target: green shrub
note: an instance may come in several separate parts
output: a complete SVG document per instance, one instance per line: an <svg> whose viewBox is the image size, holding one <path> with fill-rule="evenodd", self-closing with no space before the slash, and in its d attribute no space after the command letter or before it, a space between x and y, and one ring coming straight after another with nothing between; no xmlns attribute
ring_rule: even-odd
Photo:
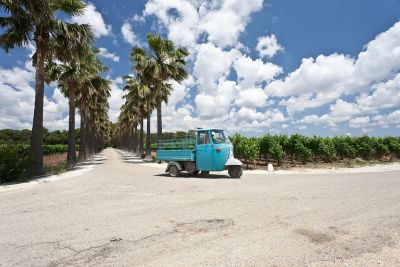
<svg viewBox="0 0 400 267"><path fill-rule="evenodd" d="M236 133L230 138L234 146L234 156L244 160L248 163L254 162L257 158L268 161L273 160L281 164L284 160L288 159L292 161L297 160L306 163L312 159L316 161L332 162L338 159L350 159L361 158L365 160L376 159L380 159L385 156L392 155L400 158L400 137L388 137L380 138L365 136L357 137L343 136L329 137L325 138L316 136L308 137L297 134L291 136L267 134L259 138L249 138Z"/></svg>
<svg viewBox="0 0 400 267"><path fill-rule="evenodd" d="M269 134L262 136L259 140L259 149L260 155L263 159L268 160L270 154L271 147L272 147L274 142L273 138L274 137Z"/></svg>
<svg viewBox="0 0 400 267"><path fill-rule="evenodd" d="M354 145L356 152L356 156L367 160L372 158L375 156L375 152L376 152L373 145L374 141L373 139L372 139L368 136L365 135L360 137L356 137L352 140L354 140Z"/></svg>
<svg viewBox="0 0 400 267"><path fill-rule="evenodd" d="M259 149L260 155L263 159L267 160L272 159L278 162L278 165L281 165L283 158L284 160L285 154L283 148L280 144L280 138L277 136L273 136L269 134L264 136L259 139Z"/></svg>
<svg viewBox="0 0 400 267"><path fill-rule="evenodd" d="M2 183L14 181L18 180L26 171L30 164L29 151L29 147L22 145L0 145L0 184Z"/></svg>
<svg viewBox="0 0 400 267"><path fill-rule="evenodd" d="M400 158L400 138L398 137L385 137L382 139L382 143L386 145L389 150L390 153Z"/></svg>
<svg viewBox="0 0 400 267"><path fill-rule="evenodd" d="M314 157L314 161L317 162L320 157L321 159L321 157L323 153L324 141L322 137L313 136L313 137L308 140L308 148L310 148Z"/></svg>
<svg viewBox="0 0 400 267"><path fill-rule="evenodd" d="M389 149L385 144L378 142L377 144L376 142L375 149L376 157L379 159L385 156L388 156L390 154L390 150Z"/></svg>
<svg viewBox="0 0 400 267"><path fill-rule="evenodd" d="M348 136L345 137L341 136L337 136L332 139L336 152L337 156L342 159L347 158L354 158L356 153L355 149L353 145L352 138Z"/></svg>
<svg viewBox="0 0 400 267"><path fill-rule="evenodd" d="M281 165L285 155L284 151L281 145L277 142L276 142L270 147L269 152L274 160L278 162L278 165Z"/></svg>
<svg viewBox="0 0 400 267"><path fill-rule="evenodd" d="M257 138L253 138L255 137L251 138L244 138L242 146L243 157L247 164L247 168L249 167L249 163L254 163L254 161L258 158L259 152L259 146Z"/></svg>
<svg viewBox="0 0 400 267"><path fill-rule="evenodd" d="M336 150L333 142L331 138L325 138L322 143L321 146L321 153L324 161L327 162L331 162L335 160L336 160L337 155L336 154Z"/></svg>

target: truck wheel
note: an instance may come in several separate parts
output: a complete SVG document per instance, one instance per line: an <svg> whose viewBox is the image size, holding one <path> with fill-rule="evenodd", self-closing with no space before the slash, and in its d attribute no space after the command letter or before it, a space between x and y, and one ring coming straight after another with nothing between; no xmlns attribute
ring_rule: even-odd
<svg viewBox="0 0 400 267"><path fill-rule="evenodd" d="M242 175L242 167L240 166L229 166L228 169L229 176L232 178L240 178Z"/></svg>
<svg viewBox="0 0 400 267"><path fill-rule="evenodd" d="M201 175L202 174L208 175L209 173L209 171L201 171Z"/></svg>
<svg viewBox="0 0 400 267"><path fill-rule="evenodd" d="M169 173L171 177L175 177L179 176L180 172L178 168L174 165L171 165L169 168Z"/></svg>

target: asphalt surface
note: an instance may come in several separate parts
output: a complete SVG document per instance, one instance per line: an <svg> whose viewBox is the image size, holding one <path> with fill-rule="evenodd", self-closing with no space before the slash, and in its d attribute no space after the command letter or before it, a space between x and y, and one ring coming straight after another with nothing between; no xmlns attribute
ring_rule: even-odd
<svg viewBox="0 0 400 267"><path fill-rule="evenodd" d="M135 159L121 155L117 150L107 149L91 163L95 166L89 171L64 179L42 182L29 186L0 190L0 266L195 266L400 266L400 171L342 174L270 175L244 173L241 179L229 179L224 173L207 176L171 178L165 175L162 169L149 165L136 163Z"/></svg>

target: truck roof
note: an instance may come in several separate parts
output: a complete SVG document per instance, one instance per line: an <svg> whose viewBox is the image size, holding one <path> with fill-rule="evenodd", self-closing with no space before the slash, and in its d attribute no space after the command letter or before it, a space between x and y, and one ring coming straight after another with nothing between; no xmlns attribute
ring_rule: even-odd
<svg viewBox="0 0 400 267"><path fill-rule="evenodd" d="M216 128L198 128L194 129L195 132L200 131L206 131L215 130L222 131L222 129Z"/></svg>

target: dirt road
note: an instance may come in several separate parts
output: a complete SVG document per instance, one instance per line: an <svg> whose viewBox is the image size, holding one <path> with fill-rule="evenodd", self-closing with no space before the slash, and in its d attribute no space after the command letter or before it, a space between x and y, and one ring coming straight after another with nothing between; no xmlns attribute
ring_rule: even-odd
<svg viewBox="0 0 400 267"><path fill-rule="evenodd" d="M94 161L95 165L91 170L65 179L43 182L29 186L0 190L0 266L63 266L67 265L88 266L275 266L400 266L400 170L377 173L282 175L244 174L242 179L230 179L223 175L213 174L209 177L195 177L171 178L163 174L163 169L137 163L134 159L122 156L116 150L108 149L103 152L104 158L99 157Z"/></svg>

